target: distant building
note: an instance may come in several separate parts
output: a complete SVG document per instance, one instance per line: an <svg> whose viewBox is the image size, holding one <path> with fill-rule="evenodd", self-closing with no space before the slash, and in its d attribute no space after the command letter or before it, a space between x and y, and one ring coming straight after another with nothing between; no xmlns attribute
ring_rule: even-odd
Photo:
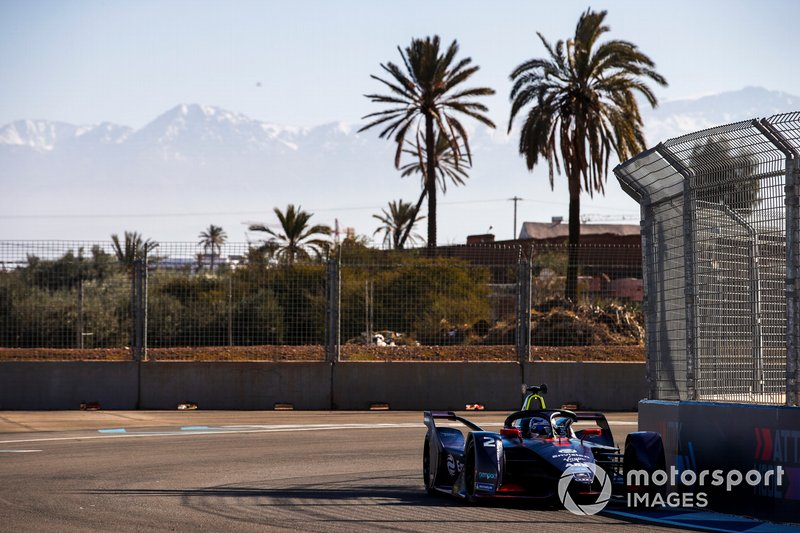
<svg viewBox="0 0 800 533"><path fill-rule="evenodd" d="M580 248L578 254L581 294L586 297L611 298L632 301L643 301L641 241L640 226L635 224L581 224ZM465 246L440 247L438 254L460 257L478 264L496 265L511 262L516 250L535 259L542 254L563 251L569 236L569 226L558 216L550 222L523 222L517 239L497 241L493 234L469 235ZM544 279L553 274L549 267L534 271L534 276ZM510 283L509 279L502 279L501 269L493 273L494 283Z"/></svg>
<svg viewBox="0 0 800 533"><path fill-rule="evenodd" d="M580 224L580 244L612 244L641 246L640 226L631 224ZM523 222L517 241L532 241L539 243L556 244L566 244L569 236L569 226L557 218L550 222Z"/></svg>

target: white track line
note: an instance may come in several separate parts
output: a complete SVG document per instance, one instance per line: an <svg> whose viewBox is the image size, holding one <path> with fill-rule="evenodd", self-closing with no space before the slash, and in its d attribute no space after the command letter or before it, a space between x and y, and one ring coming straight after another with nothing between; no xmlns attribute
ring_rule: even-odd
<svg viewBox="0 0 800 533"><path fill-rule="evenodd" d="M43 450L18 450L10 449L8 450L0 450L0 453L31 453L40 452Z"/></svg>
<svg viewBox="0 0 800 533"><path fill-rule="evenodd" d="M273 433L303 431L350 430L421 428L425 426L420 423L364 423L362 424L317 424L295 425L238 425L222 426L218 429L197 430L118 433L99 435L91 435L63 437L37 438L14 440L1 440L0 444L13 444L43 442L78 441L108 439L154 437L193 436L198 435L226 435L248 433ZM637 422L621 422L609 421L610 424L623 425L635 425ZM488 423L483 426L501 426L501 423Z"/></svg>
<svg viewBox="0 0 800 533"><path fill-rule="evenodd" d="M248 433L266 433L333 430L389 429L422 427L422 424L353 424L351 425L329 425L301 426L254 429L230 430L211 430L151 432L135 433L126 433L99 435L41 438L0 441L0 444L12 444L42 442L76 441L108 439L154 437L190 436L203 435L228 435Z"/></svg>

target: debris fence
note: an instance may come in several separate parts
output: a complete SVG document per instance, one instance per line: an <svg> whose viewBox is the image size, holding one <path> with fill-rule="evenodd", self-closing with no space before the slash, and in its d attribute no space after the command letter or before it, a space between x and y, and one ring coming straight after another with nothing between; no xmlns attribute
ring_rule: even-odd
<svg viewBox="0 0 800 533"><path fill-rule="evenodd" d="M579 266L579 301L565 302L564 287L569 253L566 245L523 244L440 247L434 255L426 250L388 251L344 244L333 249L328 259L286 262L253 243L226 243L211 251L193 243L161 243L144 253L126 256L110 242L54 241L0 241L0 360L436 360L616 359L642 359L644 344L641 253L640 246L582 245L576 255Z"/></svg>
<svg viewBox="0 0 800 533"><path fill-rule="evenodd" d="M798 387L798 237L798 161L800 157L800 112L730 124L666 141L614 169L623 189L640 202L644 253L645 309L647 336L646 348L650 398L672 400L705 400L797 405L800 398Z"/></svg>

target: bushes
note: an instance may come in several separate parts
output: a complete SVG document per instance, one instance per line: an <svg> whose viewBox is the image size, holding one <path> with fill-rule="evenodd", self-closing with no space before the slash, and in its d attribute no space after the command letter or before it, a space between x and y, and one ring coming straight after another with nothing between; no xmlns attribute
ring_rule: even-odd
<svg viewBox="0 0 800 533"><path fill-rule="evenodd" d="M347 339L357 337L367 329L401 332L425 344L445 344L457 342L450 332L467 330L475 323L488 320L490 315L489 290L490 272L487 268L476 267L455 259L402 258L394 265L357 265L343 267L342 284L342 338ZM462 335L458 342L465 341Z"/></svg>
<svg viewBox="0 0 800 533"><path fill-rule="evenodd" d="M397 344L456 345L514 345L516 338L516 284L492 282L492 268L453 258L431 258L358 249L358 255L348 258L341 267L340 320L343 341L362 337L362 331L380 332ZM222 267L212 272L158 268L148 274L148 347L156 348L212 346L311 345L324 344L326 312L328 308L326 266L322 264L277 264L256 260L233 269ZM0 346L16 348L78 348L118 348L132 345L131 276L106 254L94 249L91 259L70 253L52 262L30 257L28 267L0 273ZM643 337L641 311L615 304L573 306L555 300L532 310L532 344L548 346L614 344L641 344ZM547 265L556 266L559 258L553 255Z"/></svg>
<svg viewBox="0 0 800 533"><path fill-rule="evenodd" d="M57 289L48 289L48 284L26 283L26 272L0 273L0 345L8 347L38 347L71 348L79 347L82 341L85 347L112 347L125 345L129 342L130 320L130 287L124 275L107 276L102 280L77 281L77 286L62 285Z"/></svg>

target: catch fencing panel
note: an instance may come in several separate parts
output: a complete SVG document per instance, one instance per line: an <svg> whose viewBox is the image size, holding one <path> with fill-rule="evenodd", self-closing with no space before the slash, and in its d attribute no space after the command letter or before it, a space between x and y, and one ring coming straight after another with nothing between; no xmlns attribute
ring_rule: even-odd
<svg viewBox="0 0 800 533"><path fill-rule="evenodd" d="M342 358L346 360L385 360L395 358L430 360L582 360L639 360L643 359L642 284L641 251L639 245L582 244L574 255L578 264L578 301L565 301L565 284L570 247L564 244L528 243L440 247L433 255L425 249L400 252L343 251L341 261L342 283L341 298Z"/></svg>
<svg viewBox="0 0 800 533"><path fill-rule="evenodd" d="M0 241L0 360L38 359L47 360L99 359L110 360L130 360L133 356L131 348L132 323L132 278L129 271L119 265L112 250L111 243L97 243L77 241Z"/></svg>
<svg viewBox="0 0 800 533"><path fill-rule="evenodd" d="M290 262L270 256L269 251L247 243L226 243L212 249L188 243L160 243L148 258L147 305L147 358L162 360L186 359L193 360L323 360L323 351L326 299L326 269L323 260L300 259Z"/></svg>
<svg viewBox="0 0 800 533"><path fill-rule="evenodd" d="M434 250L385 251L346 243L333 250L331 259L288 260L252 243L224 243L214 247L191 243L139 241L140 248L109 243L1 241L0 250L0 360L429 360L641 360L642 345L642 272L639 246L583 245L572 255L566 245L518 243L476 246L446 246ZM578 300L570 303L563 298L569 256L578 261Z"/></svg>
<svg viewBox="0 0 800 533"><path fill-rule="evenodd" d="M147 253L124 245L116 251L112 242L26 241L0 241L0 360L321 360L325 357L326 266L323 260L278 261L268 250L248 243L226 243L212 249L193 243L150 243Z"/></svg>
<svg viewBox="0 0 800 533"><path fill-rule="evenodd" d="M532 271L531 342L534 357L558 356L553 347L571 347L574 354L580 357L590 356L600 360L641 360L644 335L642 304L643 295L641 249L640 245L580 244L574 254L569 254L569 246L565 244L549 244L537 243L525 247L525 254L531 258ZM577 301L569 302L564 299L569 256L575 257L578 275Z"/></svg>
<svg viewBox="0 0 800 533"><path fill-rule="evenodd" d="M648 375L652 399L697 399L771 404L796 403L796 383L791 378L798 353L786 348L797 327L789 322L791 303L795 298L786 285L797 267L787 248L787 220L792 221L791 206L797 202L797 190L787 182L787 170L797 154L797 115L793 114L731 124L672 139L636 157L614 170L624 189L641 203L645 268Z"/></svg>
<svg viewBox="0 0 800 533"><path fill-rule="evenodd" d="M452 246L439 248L433 253L425 249L401 251L385 251L343 247L341 257L341 357L345 360L383 360L395 358L418 360L517 360L517 328L521 247L512 246Z"/></svg>

